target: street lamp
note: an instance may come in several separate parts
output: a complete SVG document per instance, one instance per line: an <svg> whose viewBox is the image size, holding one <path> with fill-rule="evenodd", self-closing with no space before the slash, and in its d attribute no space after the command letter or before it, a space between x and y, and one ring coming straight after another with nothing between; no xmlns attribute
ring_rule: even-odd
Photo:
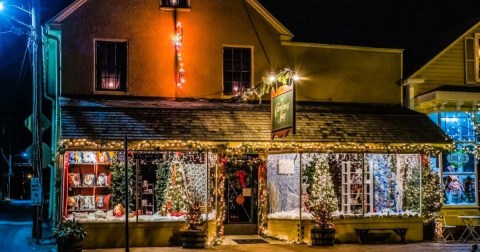
<svg viewBox="0 0 480 252"><path fill-rule="evenodd" d="M32 0L32 7L28 10L18 6L11 4L0 2L0 8L1 14L22 27L24 30L23 34L27 35L28 39L28 48L31 54L32 62L32 121L31 125L32 137L32 156L33 176L39 178L40 184L42 184L41 163L41 141L42 137L39 125L40 125L41 99L41 72L42 67L41 52L39 49L41 43L40 8L40 0ZM11 7L29 15L31 20L31 25L12 16L8 16L2 12L6 12L8 7ZM37 244L41 236L40 205L35 208L36 213L34 219L32 236L37 238ZM14 26L11 30L16 30Z"/></svg>

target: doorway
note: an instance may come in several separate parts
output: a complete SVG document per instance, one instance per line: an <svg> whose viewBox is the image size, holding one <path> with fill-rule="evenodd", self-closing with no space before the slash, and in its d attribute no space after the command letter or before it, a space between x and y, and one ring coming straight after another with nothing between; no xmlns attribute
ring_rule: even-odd
<svg viewBox="0 0 480 252"><path fill-rule="evenodd" d="M225 195L224 195L226 202L226 213L224 235L235 235L258 234L258 163L257 165L258 155L246 155L239 159L231 160L226 164Z"/></svg>

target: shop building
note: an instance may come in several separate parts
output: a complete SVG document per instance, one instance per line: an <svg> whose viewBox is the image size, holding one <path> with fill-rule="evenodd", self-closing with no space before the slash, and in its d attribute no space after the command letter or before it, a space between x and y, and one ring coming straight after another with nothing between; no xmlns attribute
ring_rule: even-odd
<svg viewBox="0 0 480 252"><path fill-rule="evenodd" d="M178 241L178 232L185 227L186 198L200 202L211 244L215 243L225 234L260 233L295 242L309 242L310 217L305 204L305 190L310 183L302 174L304 167L318 158L328 161L338 199L337 239L341 242L355 242L354 225L392 226L399 222L409 223L408 241L422 240L422 222L419 212L420 184L419 174L430 158L451 147L451 140L426 115L401 107L402 50L331 45L292 41L293 35L255 0L203 1L91 1L79 0L47 22L44 49L48 92L53 98L53 147L58 150L57 166L61 186L56 201L59 218L75 218L85 222L89 232L85 244L86 248L123 246L123 222L129 216L132 246L167 246ZM271 139L271 109L267 93L249 102L237 102L242 95L260 93L262 85L270 74L290 80L293 70L300 78L294 82L296 93L296 132L285 137ZM120 179L125 170L125 162L129 168L128 190L123 189L126 183ZM122 213L123 197L128 193L130 212Z"/></svg>
<svg viewBox="0 0 480 252"><path fill-rule="evenodd" d="M415 70L404 82L406 100L410 108L428 115L449 137L455 141L455 149L450 152L444 153L438 161L444 189L443 211L451 225L462 225L458 215L478 215L478 198L479 194L478 187L478 130L480 90L477 86L480 82L479 59L480 24L477 23L444 48L424 65Z"/></svg>

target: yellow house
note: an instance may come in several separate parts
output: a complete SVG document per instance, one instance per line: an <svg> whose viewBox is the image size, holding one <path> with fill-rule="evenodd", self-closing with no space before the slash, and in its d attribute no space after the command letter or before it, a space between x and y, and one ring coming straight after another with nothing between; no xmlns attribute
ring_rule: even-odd
<svg viewBox="0 0 480 252"><path fill-rule="evenodd" d="M408 107L415 110L426 114L436 123L454 140L457 148L450 153L444 154L439 161L440 173L443 179L444 191L443 210L446 214L450 223L458 225L463 224L457 216L466 215L478 215L478 169L476 152L478 141L478 113L480 98L480 90L478 86L480 82L480 23L477 23L417 70L405 80L403 85L407 90L406 95ZM457 185L452 185L452 181Z"/></svg>
<svg viewBox="0 0 480 252"><path fill-rule="evenodd" d="M204 214L208 220L209 241L214 242L224 234L261 233L297 242L310 242L310 218L304 223L299 216L309 214L302 199L308 183L302 176L302 167L317 156L328 157L336 174L334 181L339 200L338 241L356 242L354 227L377 224L383 228L410 228L406 240L422 240L422 221L413 211L420 206L411 204L401 183L418 186L418 175L428 155L436 155L452 143L426 115L402 107L402 50L321 44L293 41L293 35L256 0L161 0L116 1L110 0L78 0L47 22L44 37L44 55L47 90L52 99L54 121L52 145L60 154L56 166L61 175L62 186L57 198L53 198L59 218L76 218L85 222L91 235L87 237L86 248L122 246L122 237L112 237L109 233L121 233L122 221L129 215L133 246L164 246L173 243L180 229L184 227L185 204L174 198L188 186L202 202ZM269 94L261 91L270 75L277 84L293 83L295 89L296 127L286 137L272 139ZM127 214L121 211L122 200L117 177L124 164L125 156L133 158L132 189L133 204ZM252 102L237 103L237 98L248 93L260 95ZM407 178L387 185L386 178ZM391 195L397 195L394 203L386 202ZM275 207L267 210L267 200ZM372 219L352 220L359 216ZM403 222L398 217L410 218Z"/></svg>

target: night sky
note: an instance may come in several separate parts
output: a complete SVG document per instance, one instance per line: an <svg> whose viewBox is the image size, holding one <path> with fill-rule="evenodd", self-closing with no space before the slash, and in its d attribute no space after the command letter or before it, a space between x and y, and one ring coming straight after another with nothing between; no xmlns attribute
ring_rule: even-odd
<svg viewBox="0 0 480 252"><path fill-rule="evenodd" d="M294 41L392 48L403 48L405 61L405 77L452 42L456 38L478 21L480 16L480 0L474 0L327 0L258 0L283 24L295 35ZM26 43L26 36L18 36L12 33L2 33L9 30L11 26L6 17L0 15L0 83L2 90L0 94L0 107L1 117L12 117L14 124L13 140L14 152L18 152L27 147L30 143L31 134L23 127L23 121L31 112L31 89L30 66L28 55L22 72L20 71L25 51ZM72 0L42 0L42 21L47 20L74 1ZM28 0L14 1L19 5L23 2L28 4ZM28 17L23 18L29 23Z"/></svg>

